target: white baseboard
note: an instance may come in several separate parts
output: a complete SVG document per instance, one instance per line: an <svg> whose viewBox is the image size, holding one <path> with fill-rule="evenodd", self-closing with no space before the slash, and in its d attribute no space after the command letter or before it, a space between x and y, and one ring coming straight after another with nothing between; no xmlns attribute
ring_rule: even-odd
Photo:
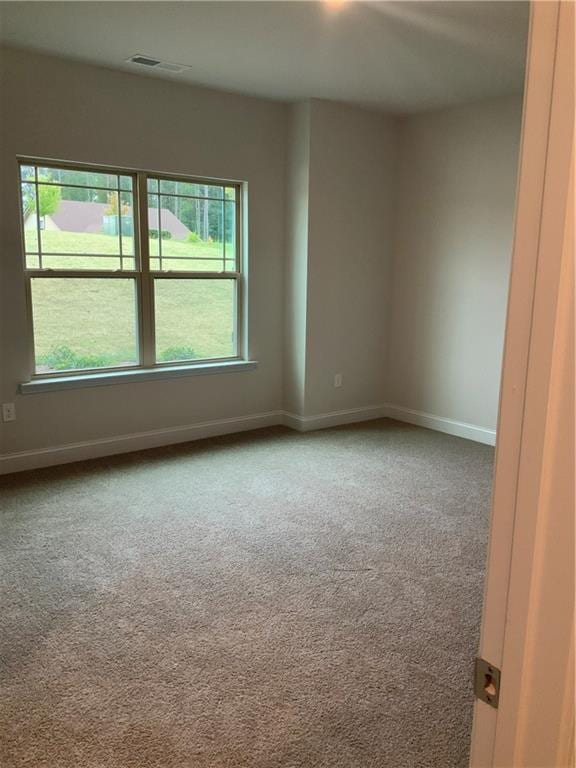
<svg viewBox="0 0 576 768"><path fill-rule="evenodd" d="M191 425L150 431L95 440L8 454L0 457L0 475L79 461L192 441L200 439L279 425L283 423L283 411L273 411L247 416L209 421Z"/></svg>
<svg viewBox="0 0 576 768"><path fill-rule="evenodd" d="M496 431L467 423L391 404L387 404L383 409L383 415L396 420L406 422L441 432L494 446L496 441Z"/></svg>
<svg viewBox="0 0 576 768"><path fill-rule="evenodd" d="M217 420L179 427L149 431L13 453L0 456L0 475L40 468L175 444L211 437L258 429L264 427L282 425L303 432L383 417L382 406L373 406L304 417L279 410L242 417Z"/></svg>
<svg viewBox="0 0 576 768"><path fill-rule="evenodd" d="M495 445L496 431L458 421L390 404L383 404L308 416L303 416L280 410L240 417L209 421L185 426L163 429L13 453L0 456L0 475L158 447L271 426L284 425L297 431L304 432L387 417L490 445Z"/></svg>
<svg viewBox="0 0 576 768"><path fill-rule="evenodd" d="M386 415L384 411L385 406L381 405L377 405L337 411L310 416L302 416L287 412L283 412L283 421L284 425L301 432L305 432L347 424L359 422L381 418Z"/></svg>

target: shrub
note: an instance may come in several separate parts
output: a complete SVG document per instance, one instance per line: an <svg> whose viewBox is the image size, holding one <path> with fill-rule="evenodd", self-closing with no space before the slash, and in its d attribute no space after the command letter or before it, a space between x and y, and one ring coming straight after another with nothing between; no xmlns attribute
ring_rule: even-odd
<svg viewBox="0 0 576 768"><path fill-rule="evenodd" d="M172 234L170 231L162 229L161 234L161 240L168 240L172 238ZM159 229L149 229L149 235L151 239L159 239Z"/></svg>
<svg viewBox="0 0 576 768"><path fill-rule="evenodd" d="M187 242L190 243L198 243L203 241L197 233L193 231L191 232L190 232L187 238Z"/></svg>
<svg viewBox="0 0 576 768"><path fill-rule="evenodd" d="M175 346L166 348L163 350L159 357L159 361L166 362L197 359L199 356L193 348L184 346Z"/></svg>
<svg viewBox="0 0 576 768"><path fill-rule="evenodd" d="M54 370L84 369L87 368L98 368L113 365L115 361L104 355L80 355L75 352L66 346L59 346L51 349L47 354L42 357L40 362L45 365Z"/></svg>

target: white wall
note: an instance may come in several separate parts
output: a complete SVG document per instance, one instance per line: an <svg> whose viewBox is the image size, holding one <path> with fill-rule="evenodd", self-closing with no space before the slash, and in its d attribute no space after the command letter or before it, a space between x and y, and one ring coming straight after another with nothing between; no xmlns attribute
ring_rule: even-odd
<svg viewBox="0 0 576 768"><path fill-rule="evenodd" d="M521 97L511 97L405 118L400 130L400 168L388 355L388 400L398 406L494 430L496 425L501 363L513 229L517 163L521 118Z"/></svg>
<svg viewBox="0 0 576 768"><path fill-rule="evenodd" d="M332 412L380 405L384 398L386 371L387 316L394 221L394 201L396 178L396 120L380 113L313 98L309 103L294 106L291 141L289 229L292 233L287 259L287 301L286 324L287 350L285 402L287 409L300 416L311 417ZM335 373L343 374L342 388L334 388Z"/></svg>
<svg viewBox="0 0 576 768"><path fill-rule="evenodd" d="M310 161L310 102L296 103L290 110L290 123L287 180L287 245L285 269L285 317L284 398L284 406L290 413L303 414L305 407L306 385L307 314L308 288L309 207Z"/></svg>
<svg viewBox="0 0 576 768"><path fill-rule="evenodd" d="M5 49L2 54L3 74L1 172L1 274L2 350L0 382L2 402L16 402L18 421L1 425L3 453L13 452L270 411L282 407L282 363L285 158L287 107L275 102L239 96L106 69L27 52ZM255 372L203 376L20 396L16 387L29 376L26 343L26 323L17 199L18 181L15 157L19 154L248 181L249 192L250 326L251 357L260 363Z"/></svg>
<svg viewBox="0 0 576 768"><path fill-rule="evenodd" d="M390 267L393 239L397 143L396 120L382 114L326 101L313 100L311 116L309 267L308 284L308 326L306 415L377 405L383 403L387 371L384 353L388 337L387 308L390 297ZM343 373L343 387L334 389L334 373Z"/></svg>

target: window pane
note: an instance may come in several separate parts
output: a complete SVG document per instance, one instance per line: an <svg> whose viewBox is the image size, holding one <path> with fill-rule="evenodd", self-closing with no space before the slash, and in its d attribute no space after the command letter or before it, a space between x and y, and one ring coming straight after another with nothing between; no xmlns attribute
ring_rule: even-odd
<svg viewBox="0 0 576 768"><path fill-rule="evenodd" d="M138 363L135 282L130 279L76 278L32 278L32 299L36 372L41 373L79 369L134 365Z"/></svg>
<svg viewBox="0 0 576 768"><path fill-rule="evenodd" d="M35 180L35 170L33 166L20 165L20 175L22 181L27 180Z"/></svg>
<svg viewBox="0 0 576 768"><path fill-rule="evenodd" d="M36 264L37 259L29 259L28 254L38 253L38 233L39 223L35 196L36 188L35 184L25 183L21 183L21 205L23 221L23 231L24 235L25 251L27 255L26 264L30 269L32 263Z"/></svg>
<svg viewBox="0 0 576 768"><path fill-rule="evenodd" d="M95 188L99 188L105 192L107 190L117 190L119 185L119 177L115 174L110 174L88 170L82 170L48 167L38 167L38 177L39 181L49 181L64 185L77 185Z"/></svg>
<svg viewBox="0 0 576 768"><path fill-rule="evenodd" d="M120 192L120 198L121 214L119 218L119 225L121 233L122 256L134 256L134 223L133 196L131 192Z"/></svg>
<svg viewBox="0 0 576 768"><path fill-rule="evenodd" d="M153 271L173 271L188 272L192 271L199 272L222 272L222 265L223 263L221 258L210 258L206 259L196 258L192 260L187 257L170 257L163 256L162 261L162 265L160 268L160 259L157 257L150 257L150 269ZM163 254L165 244L163 242Z"/></svg>
<svg viewBox="0 0 576 768"><path fill-rule="evenodd" d="M119 256L109 256L105 255L97 256L79 256L75 254L62 254L58 255L42 254L42 266L44 269L63 270L82 270L86 269L93 270L112 270L117 271L120 267L120 260ZM129 257L122 260L123 270L134 270L134 257Z"/></svg>
<svg viewBox="0 0 576 768"><path fill-rule="evenodd" d="M235 202L225 202L225 243L226 265L227 270L236 270L236 206Z"/></svg>
<svg viewBox="0 0 576 768"><path fill-rule="evenodd" d="M213 185L191 182L160 179L160 194L213 198L220 200L224 198L224 187L219 185Z"/></svg>
<svg viewBox="0 0 576 768"><path fill-rule="evenodd" d="M236 355L235 321L236 309L236 281L225 279L173 279L155 279L156 341L156 362L232 357Z"/></svg>
<svg viewBox="0 0 576 768"><path fill-rule="evenodd" d="M148 217L149 239L149 252L150 256L159 256L160 248L158 224L159 220L159 199L158 195L150 194L148 196Z"/></svg>

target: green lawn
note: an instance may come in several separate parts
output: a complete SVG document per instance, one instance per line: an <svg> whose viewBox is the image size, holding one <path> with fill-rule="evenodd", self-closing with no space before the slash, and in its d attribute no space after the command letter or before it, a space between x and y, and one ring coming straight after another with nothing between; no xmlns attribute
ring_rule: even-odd
<svg viewBox="0 0 576 768"><path fill-rule="evenodd" d="M55 278L33 278L32 287L36 359L38 371L134 364L138 362L137 347L135 284L131 278ZM159 280L155 284L157 359L163 361L183 359L226 357L234 354L233 344L235 305L233 280ZM42 236L42 251L84 255L43 256L43 266L55 269L120 269L120 260L85 255L89 253L118 254L118 238L106 235L43 231ZM166 240L162 242L163 269L222 271L222 243L186 243ZM132 241L124 238L123 252L132 254ZM158 241L151 241L151 257L158 253ZM28 256L29 267L38 266L34 256ZM124 268L133 268L133 261L124 259ZM183 261L175 257L194 257L194 262ZM151 259L151 267L158 269L159 261ZM33 244L27 234L28 251ZM227 268L235 269L230 261Z"/></svg>

